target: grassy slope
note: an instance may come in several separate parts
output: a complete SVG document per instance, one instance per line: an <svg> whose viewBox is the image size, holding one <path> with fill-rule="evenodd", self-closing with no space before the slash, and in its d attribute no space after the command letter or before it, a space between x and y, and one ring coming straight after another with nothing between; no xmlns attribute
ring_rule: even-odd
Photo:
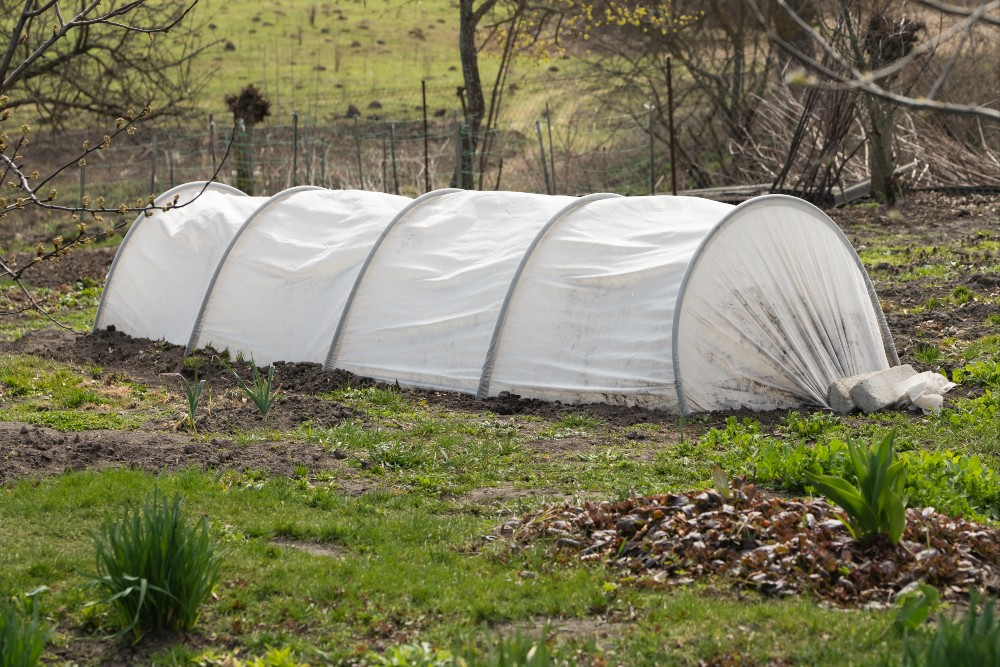
<svg viewBox="0 0 1000 667"><path fill-rule="evenodd" d="M205 57L200 66L213 70L202 106L206 111L225 114L224 96L252 83L261 88L274 104L274 124L288 124L287 114L296 109L308 120L345 114L351 102L365 113L370 102L380 102L388 115L398 117L411 112L421 104L421 80L427 81L429 109L458 110L455 89L462 84L457 35L458 9L448 0L387 0L315 2L310 0L279 0L273 3L256 0L204 0L191 24L203 24L205 37L232 43ZM523 60L517 65L521 76L542 72L544 64ZM496 60L484 54L479 62L485 80L496 72Z"/></svg>

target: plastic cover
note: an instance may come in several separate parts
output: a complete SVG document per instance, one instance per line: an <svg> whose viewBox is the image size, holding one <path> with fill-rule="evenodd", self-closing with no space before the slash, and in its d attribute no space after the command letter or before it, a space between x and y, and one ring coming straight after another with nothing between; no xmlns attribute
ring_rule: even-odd
<svg viewBox="0 0 1000 667"><path fill-rule="evenodd" d="M570 403L600 402L695 412L745 407L757 410L824 404L831 381L886 368L899 362L871 283L850 243L826 215L806 202L786 196L763 196L737 207L696 198L593 195L582 199L510 192L435 191L415 200L377 193L297 187L271 198L249 197L215 183L188 206L137 220L119 249L104 290L94 328L111 325L128 334L198 347L210 344L252 357L260 364L278 360L319 362L391 383L493 396L503 392ZM190 199L206 186L196 182L165 193L157 202Z"/></svg>
<svg viewBox="0 0 1000 667"><path fill-rule="evenodd" d="M837 227L820 211L802 200L776 195L754 199L738 207L710 236L688 270L678 314L676 333L675 370L681 377L686 412L745 408L763 410L809 405L826 406L827 388L836 379L888 368L890 364L879 318L882 312L874 302L869 281L852 247Z"/></svg>
<svg viewBox="0 0 1000 667"><path fill-rule="evenodd" d="M674 305L685 267L708 231L734 207L698 198L649 196L608 199L592 202L573 211L554 224L536 248L512 294L507 316L494 353L496 359L487 394L493 396L505 391L528 397L572 403L599 402L666 408L676 405L671 340Z"/></svg>
<svg viewBox="0 0 1000 667"><path fill-rule="evenodd" d="M354 190L297 189L276 195L250 219L231 244L215 277L190 340L189 349L210 346L251 357L260 365L281 360L323 363L348 295L376 238L401 209L413 200L403 196Z"/></svg>
<svg viewBox="0 0 1000 667"><path fill-rule="evenodd" d="M575 199L525 193L460 191L435 197L415 206L388 234L367 268L345 319L341 336L328 365L377 379L430 388L475 393L498 313L516 267L538 230L557 212Z"/></svg>
<svg viewBox="0 0 1000 667"><path fill-rule="evenodd" d="M255 208L268 199L263 197L249 197L232 188L213 183L201 194L204 183L191 183L170 190L155 201L161 206L179 196L178 204L192 203L165 212L157 211L147 219L141 214L134 223L119 248L106 281L94 328L101 329L111 326L134 337L161 339L180 345L187 344L201 302L221 256L238 229Z"/></svg>

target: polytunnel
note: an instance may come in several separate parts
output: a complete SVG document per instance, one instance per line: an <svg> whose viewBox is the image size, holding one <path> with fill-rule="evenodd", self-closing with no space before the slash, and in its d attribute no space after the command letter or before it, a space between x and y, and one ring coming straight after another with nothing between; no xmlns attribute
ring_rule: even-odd
<svg viewBox="0 0 1000 667"><path fill-rule="evenodd" d="M262 365L273 361L314 362L400 385L468 393L487 399L506 391L524 397L575 403L598 402L691 412L745 408L760 410L826 404L826 389L833 380L899 364L873 285L848 240L820 209L792 197L768 194L736 206L690 197L593 195L578 197L439 189L414 200L385 194L304 187L288 190L263 201L212 188L182 209L139 219L123 242L108 279L95 328L114 327L129 334L244 354ZM182 291L171 286L172 261L180 255L199 269ZM120 287L122 267L129 267L128 278L155 287L151 292ZM149 296L161 290L171 293L167 300Z"/></svg>

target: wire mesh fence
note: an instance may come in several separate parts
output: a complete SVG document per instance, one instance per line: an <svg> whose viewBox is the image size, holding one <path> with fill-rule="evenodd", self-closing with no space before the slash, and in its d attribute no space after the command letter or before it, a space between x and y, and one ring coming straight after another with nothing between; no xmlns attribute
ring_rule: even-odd
<svg viewBox="0 0 1000 667"><path fill-rule="evenodd" d="M451 186L575 195L601 191L635 195L669 191L673 179L681 191L701 185L681 165L672 164L662 118L646 104L630 111L611 112L606 106L587 107L589 97L579 93L586 82L550 78L509 85L496 128L470 135L457 93L449 106L445 89L417 85L404 88L330 91L322 107L343 110L331 118L298 111L242 131L227 117L209 117L198 127L181 129L144 124L138 133L88 157L85 165L76 162L85 139L96 144L94 132L78 131L35 137L29 151L27 170L47 174L66 166L53 181L63 202L103 196L108 204L148 199L181 183L214 178L251 194L269 195L296 185L373 190L415 196L434 189ZM970 191L996 192L1000 178L978 167L965 174L954 168L939 169L931 148L936 142L927 131L901 123L899 163L919 162L913 173L914 187L964 187ZM676 141L690 146L678 156L698 149L692 133L681 126ZM784 131L777 114L762 134L778 138ZM781 139L773 139L773 153L781 153ZM756 154L765 155L763 143L754 143ZM863 168L861 155L853 159ZM735 185L720 178L720 185Z"/></svg>
<svg viewBox="0 0 1000 667"><path fill-rule="evenodd" d="M143 125L136 134L88 157L86 164L75 164L85 139L95 143L93 132L77 131L35 137L30 153L31 168L45 174L68 165L51 183L60 191L60 199L103 196L109 202L142 200L182 183L213 178L252 194L267 195L297 185L376 190L413 196L457 183L462 164L471 164L473 188L576 194L597 191L646 193L670 165L658 164L653 156L665 151L653 145L642 114L561 115L567 92L557 87L536 86L534 90L515 89L497 128L475 133L473 147L462 135L469 130L455 95L455 109L423 104L424 92L420 89L368 91L364 97L344 91L342 99L344 114L323 120L299 112L242 130L226 118L208 117L202 127L183 129Z"/></svg>

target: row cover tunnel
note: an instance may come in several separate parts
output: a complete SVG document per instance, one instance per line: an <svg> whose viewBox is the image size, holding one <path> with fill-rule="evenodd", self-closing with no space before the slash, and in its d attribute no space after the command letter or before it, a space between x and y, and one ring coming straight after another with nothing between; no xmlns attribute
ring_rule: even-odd
<svg viewBox="0 0 1000 667"><path fill-rule="evenodd" d="M156 206L179 205L136 220L120 246L107 278L94 329L114 328L132 336L166 340L192 350L209 346L265 364L276 361L313 362L400 385L473 394L486 399L502 392L567 403L597 402L690 412L746 408L758 410L826 404L826 390L832 380L899 364L885 320L868 275L846 237L822 211L803 201L778 194L759 197L737 206L692 197L593 195L582 197L443 189L413 199L376 192L298 186L269 197L251 197L223 184L196 182L176 187L157 198Z"/></svg>

